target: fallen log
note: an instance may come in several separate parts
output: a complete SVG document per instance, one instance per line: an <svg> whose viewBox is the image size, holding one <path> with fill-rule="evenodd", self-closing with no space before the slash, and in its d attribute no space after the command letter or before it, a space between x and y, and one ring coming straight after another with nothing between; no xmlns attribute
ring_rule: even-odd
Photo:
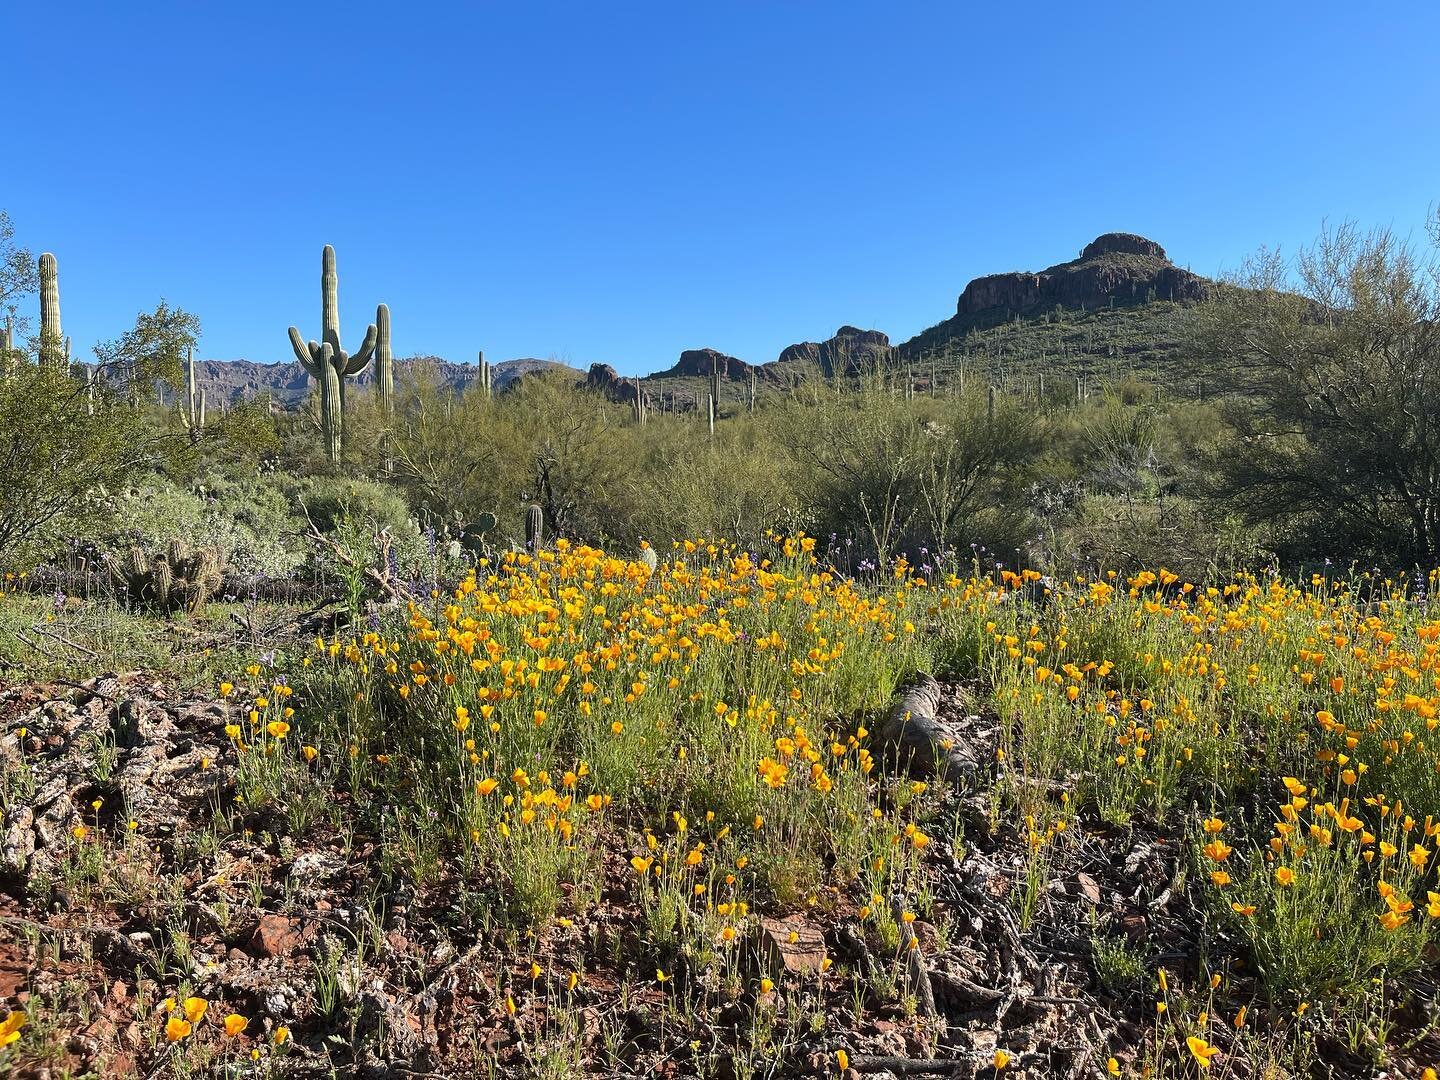
<svg viewBox="0 0 1440 1080"><path fill-rule="evenodd" d="M943 689L933 677L922 673L904 691L883 722L879 734L890 761L898 767L918 776L932 776L959 783L972 783L980 773L980 763L974 748L964 736L937 718Z"/></svg>

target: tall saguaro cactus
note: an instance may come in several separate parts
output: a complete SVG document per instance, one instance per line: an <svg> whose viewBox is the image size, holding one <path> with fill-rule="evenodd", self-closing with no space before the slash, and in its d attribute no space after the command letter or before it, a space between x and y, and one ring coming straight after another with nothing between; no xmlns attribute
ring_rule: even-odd
<svg viewBox="0 0 1440 1080"><path fill-rule="evenodd" d="M377 306L376 321L377 334L375 352L377 396L383 414L388 418L392 412L394 396L394 380L393 355L391 344L390 313L386 304L382 303Z"/></svg>
<svg viewBox="0 0 1440 1080"><path fill-rule="evenodd" d="M62 331L58 279L58 265L54 255L48 252L41 255L38 262L41 298L40 359L42 365L59 368L67 365L68 351Z"/></svg>
<svg viewBox="0 0 1440 1080"><path fill-rule="evenodd" d="M340 344L338 306L338 281L334 248L325 244L322 257L322 341L305 341L296 327L290 327L289 336L295 353L305 371L319 383L321 398L321 420L327 455L332 462L338 462L342 446L345 387L347 379L363 371L375 350L378 332L375 323L369 325L359 350L353 355L346 352Z"/></svg>
<svg viewBox="0 0 1440 1080"><path fill-rule="evenodd" d="M192 442L198 442L202 435L205 425L206 401L204 389L197 387L194 353L194 345L188 347L185 369L185 396L180 405L181 420Z"/></svg>

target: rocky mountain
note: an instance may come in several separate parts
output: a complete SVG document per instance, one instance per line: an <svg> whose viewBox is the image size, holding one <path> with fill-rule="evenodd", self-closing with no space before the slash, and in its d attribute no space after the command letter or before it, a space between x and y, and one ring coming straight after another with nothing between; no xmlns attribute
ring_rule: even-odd
<svg viewBox="0 0 1440 1080"><path fill-rule="evenodd" d="M744 361L711 348L688 350L682 352L676 364L670 368L654 374L649 378L678 378L698 376L708 377L717 370L723 379L738 380L747 378L753 366Z"/></svg>
<svg viewBox="0 0 1440 1080"><path fill-rule="evenodd" d="M1157 366L1176 351L1175 306L1203 299L1212 282L1174 264L1160 244L1129 232L1102 234L1084 247L1076 259L1041 270L984 275L969 282L958 296L955 314L897 346L882 332L845 325L824 341L802 341L784 348L775 360L756 365L712 348L686 349L671 367L640 378L645 399L694 404L703 398L702 384L716 369L725 381L785 386L815 378L846 377L887 364L954 364L1004 371L1038 360L1050 368L1090 371L1119 361ZM303 402L310 391L310 380L297 362L266 364L245 360L198 360L198 378L210 402L248 400L268 394L284 406ZM636 385L607 364L594 364L585 372L557 361L523 358L493 364L493 386L501 391L530 372L563 370L616 402L634 402ZM461 389L476 380L477 367L434 357L396 361L399 379L422 364L447 384ZM373 366L356 379L362 388L373 381Z"/></svg>
<svg viewBox="0 0 1440 1080"><path fill-rule="evenodd" d="M285 407L302 403L309 395L312 381L297 361L267 364L246 360L196 360L196 378L209 403L251 401L266 395ZM396 360L396 377L401 382L423 370L431 373L443 383L460 390L477 380L478 368L473 364L463 364L431 356ZM579 377L579 371L561 362L534 358L519 358L492 364L492 389L503 390L528 374L551 370L572 371ZM355 377L353 385L368 387L374 383L374 364Z"/></svg>
<svg viewBox="0 0 1440 1080"><path fill-rule="evenodd" d="M1082 249L1078 258L1043 270L986 275L972 280L958 296L956 314L896 347L895 359L928 374L928 364L967 369L1001 379L1030 367L1057 373L1111 375L1131 370L1153 378L1170 366L1180 350L1180 306L1202 300L1214 283L1174 264L1160 244L1132 233L1104 233Z"/></svg>

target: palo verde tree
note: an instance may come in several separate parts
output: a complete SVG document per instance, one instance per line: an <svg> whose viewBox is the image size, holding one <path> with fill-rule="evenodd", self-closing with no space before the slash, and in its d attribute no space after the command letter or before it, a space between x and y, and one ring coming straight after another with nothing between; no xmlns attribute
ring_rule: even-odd
<svg viewBox="0 0 1440 1080"><path fill-rule="evenodd" d="M117 339L97 344L98 373L114 382L122 384L138 396L144 387L162 380L174 389L186 384L185 364L201 333L201 324L198 316L169 305L163 298L153 312L142 312L137 315L134 327Z"/></svg>
<svg viewBox="0 0 1440 1080"><path fill-rule="evenodd" d="M23 332L25 320L19 317L18 299L36 291L39 286L38 264L31 252L15 243L13 223L7 213L0 209L0 371L20 360L17 333Z"/></svg>
<svg viewBox="0 0 1440 1080"><path fill-rule="evenodd" d="M1338 551L1368 555L1393 565L1440 564L1440 260L1384 231L1365 232L1349 225L1325 231L1290 264L1276 252L1263 252L1195 312L1196 358L1212 379L1229 381L1228 415L1237 435L1219 457L1216 484L1222 498L1253 522L1286 523L1291 535L1280 539L1281 553L1313 557ZM1439 217L1431 236L1440 251Z"/></svg>
<svg viewBox="0 0 1440 1080"><path fill-rule="evenodd" d="M0 559L10 564L45 552L33 550L47 535L74 534L94 513L104 493L126 482L137 470L155 463L167 440L154 436L138 411L130 407L117 381L91 385L51 366L22 364L0 381Z"/></svg>

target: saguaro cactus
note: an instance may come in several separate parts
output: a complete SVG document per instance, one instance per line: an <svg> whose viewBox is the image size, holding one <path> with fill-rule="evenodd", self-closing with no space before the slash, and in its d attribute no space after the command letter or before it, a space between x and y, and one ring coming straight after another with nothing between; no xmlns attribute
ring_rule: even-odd
<svg viewBox="0 0 1440 1080"><path fill-rule="evenodd" d="M38 262L41 297L40 359L41 364L56 367L64 367L68 358L68 348L62 331L58 279L58 265L54 255L48 252L41 255Z"/></svg>
<svg viewBox="0 0 1440 1080"><path fill-rule="evenodd" d="M7 314L4 327L0 327L0 377L8 378L13 372L19 357L14 344L13 318Z"/></svg>
<svg viewBox="0 0 1440 1080"><path fill-rule="evenodd" d="M393 409L394 391L393 353L391 346L391 334L390 313L386 304L382 303L377 306L376 323L377 334L375 352L377 397L383 414L388 417Z"/></svg>
<svg viewBox="0 0 1440 1080"><path fill-rule="evenodd" d="M204 429L206 403L204 389L197 389L195 372L194 349L192 344L187 351L185 382L186 389L184 398L180 403L180 411L182 423L193 442L198 441Z"/></svg>
<svg viewBox="0 0 1440 1080"><path fill-rule="evenodd" d="M294 352L307 373L319 383L321 395L321 421L328 456L332 462L338 462L342 445L345 385L347 378L362 372L374 352L378 333L375 323L369 325L359 350L351 356L340 345L338 307L338 281L334 248L325 244L322 256L322 316L323 340L306 342L296 327L290 327L289 334Z"/></svg>
<svg viewBox="0 0 1440 1080"><path fill-rule="evenodd" d="M484 395L488 399L492 394L492 376L491 365L485 359L482 349L478 354L478 361L479 379Z"/></svg>
<svg viewBox="0 0 1440 1080"><path fill-rule="evenodd" d="M537 551L543 542L544 536L544 517L542 508L537 504L531 504L526 511L524 523L526 549L532 553Z"/></svg>

